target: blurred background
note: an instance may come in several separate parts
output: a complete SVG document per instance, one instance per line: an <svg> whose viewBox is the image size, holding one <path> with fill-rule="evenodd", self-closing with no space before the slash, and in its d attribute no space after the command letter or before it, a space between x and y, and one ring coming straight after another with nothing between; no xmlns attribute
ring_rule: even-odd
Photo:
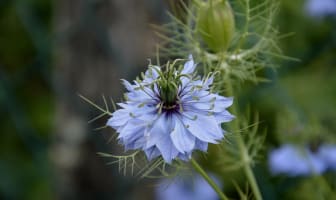
<svg viewBox="0 0 336 200"><path fill-rule="evenodd" d="M145 0L127 1L119 0L0 0L0 157L0 199L154 199L153 189L154 184L148 180L138 180L129 176L122 176L118 171L118 166L107 165L108 160L97 156L96 152L113 152L124 151L113 141L109 141L113 130L107 129L96 131L94 129L105 125L107 117L89 124L88 121L99 114L98 110L84 102L77 94L81 94L102 106L102 94L119 102L124 91L119 79L133 80L148 64L147 58L153 58L158 40L149 24L160 25L169 21L166 12L169 8L169 1ZM299 62L287 61L278 61L281 67L276 71L266 69L265 73L271 82L251 87L244 93L246 101L251 101L259 111L261 119L270 131L266 138L266 147L271 148L290 141L331 141L336 142L336 16L336 2L324 7L316 1L308 0L281 0L279 14L275 24L281 33L294 33L289 37L284 38L279 41L285 55L299 59ZM294 182L283 177L275 179L259 179L263 184L262 191L271 199L276 199L274 185L280 183L287 186L275 191L288 199L300 199L289 192L294 188L298 191L307 185L289 186L286 181ZM261 157L261 165L256 168L257 176L266 168L267 153ZM288 134L292 131L305 132L304 139ZM336 188L335 180L332 187Z"/></svg>

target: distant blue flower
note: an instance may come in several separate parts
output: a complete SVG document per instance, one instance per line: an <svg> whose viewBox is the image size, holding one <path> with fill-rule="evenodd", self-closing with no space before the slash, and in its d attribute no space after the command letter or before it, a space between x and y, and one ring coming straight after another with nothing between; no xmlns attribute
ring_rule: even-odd
<svg viewBox="0 0 336 200"><path fill-rule="evenodd" d="M207 150L208 143L216 143L223 138L224 132L221 127L221 123L231 121L234 117L225 109L232 104L233 99L224 97L210 92L209 88L213 81L213 74L203 79L194 75L195 65L191 55L188 60L181 69L177 70L172 65L166 66L166 71L157 66L150 66L143 76L143 80L137 80L132 84L125 80L122 81L128 91L126 94L126 102L117 104L122 108L113 113L111 118L108 120L107 125L112 127L119 133L118 138L125 147L126 150L131 149L142 149L149 160L157 157L161 155L166 162L170 164L173 159L178 158L184 160L190 159L193 150L197 149L203 151Z"/></svg>
<svg viewBox="0 0 336 200"><path fill-rule="evenodd" d="M198 174L197 176L189 179L188 180L186 176L181 179L176 179L172 182L171 180L166 179L161 182L156 189L156 200L218 200L219 198L217 194L209 184L201 177ZM221 185L219 181L214 176L210 177L215 181L217 185Z"/></svg>
<svg viewBox="0 0 336 200"><path fill-rule="evenodd" d="M308 149L303 148L301 149L292 145L286 144L279 148L272 151L269 156L269 163L270 169L273 174L286 174L290 176L296 176L316 174L320 174L324 172L327 168L327 166L323 159L320 158L317 154L312 152Z"/></svg>
<svg viewBox="0 0 336 200"><path fill-rule="evenodd" d="M317 155L324 161L328 168L328 169L332 170L336 170L336 145L326 144L321 146L320 146L318 150Z"/></svg>
<svg viewBox="0 0 336 200"><path fill-rule="evenodd" d="M336 15L336 0L308 0L306 3L305 7L309 15L316 17L321 17L329 15Z"/></svg>

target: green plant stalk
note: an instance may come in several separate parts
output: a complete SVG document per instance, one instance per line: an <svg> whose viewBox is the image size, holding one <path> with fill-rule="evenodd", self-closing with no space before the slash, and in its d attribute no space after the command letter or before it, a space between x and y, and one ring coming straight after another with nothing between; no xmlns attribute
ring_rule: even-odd
<svg viewBox="0 0 336 200"><path fill-rule="evenodd" d="M333 189L325 179L323 176L316 174L313 176L313 180L315 180L316 184L316 188L324 187L327 191L329 196L333 196L332 197L336 196L336 192Z"/></svg>
<svg viewBox="0 0 336 200"><path fill-rule="evenodd" d="M244 142L242 136L238 135L239 136L235 137L237 142L240 153L241 158L243 162L243 166L244 172L251 186L252 190L253 193L256 199L257 200L262 200L262 196L257 183L254 175L250 165L250 159ZM229 96L233 96L233 87L231 83L231 80L228 76L224 79L228 81L226 81L227 87L227 95ZM239 130L239 125L237 120L233 120L231 124L232 124L233 131L234 130ZM238 113L235 105L234 103L231 107L231 112L233 115L237 115Z"/></svg>
<svg viewBox="0 0 336 200"><path fill-rule="evenodd" d="M217 185L208 175L197 162L193 159L191 159L191 163L195 170L204 178L215 191L218 194L221 199L225 200L229 200L229 199L222 191Z"/></svg>

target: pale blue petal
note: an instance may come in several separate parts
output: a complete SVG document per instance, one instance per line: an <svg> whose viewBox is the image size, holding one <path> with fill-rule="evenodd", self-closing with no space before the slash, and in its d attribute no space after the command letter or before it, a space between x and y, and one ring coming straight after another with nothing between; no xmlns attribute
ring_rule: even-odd
<svg viewBox="0 0 336 200"><path fill-rule="evenodd" d="M216 99L215 104L214 111L217 112L216 110L221 111L226 108L230 107L233 103L233 98L231 97L226 98L218 95L216 95Z"/></svg>
<svg viewBox="0 0 336 200"><path fill-rule="evenodd" d="M218 125L214 117L210 116L205 116L201 115L191 112L184 112L183 115L184 115L183 120L184 125L187 126L190 133L199 139L205 142L216 143L218 142L216 140L222 139L223 135L221 130Z"/></svg>
<svg viewBox="0 0 336 200"><path fill-rule="evenodd" d="M154 146L154 147L149 148L144 150L145 153L149 161L150 160L151 160L159 156L160 155L160 151L157 149L158 148Z"/></svg>
<svg viewBox="0 0 336 200"><path fill-rule="evenodd" d="M134 86L126 80L124 79L122 79L122 82L126 89L130 92L134 91Z"/></svg>
<svg viewBox="0 0 336 200"><path fill-rule="evenodd" d="M309 166L309 171L315 174L321 174L326 170L328 166L327 165L324 161L324 160L319 157L313 153L311 152L309 152L308 164Z"/></svg>
<svg viewBox="0 0 336 200"><path fill-rule="evenodd" d="M191 104L191 107L192 105L193 109L197 109L203 111L210 111L211 107L212 109L212 104L209 102L200 102L196 101L196 102Z"/></svg>
<svg viewBox="0 0 336 200"><path fill-rule="evenodd" d="M200 140L196 139L195 145L195 149L197 149L205 152L206 150L207 152L208 144L207 142L204 142Z"/></svg>
<svg viewBox="0 0 336 200"><path fill-rule="evenodd" d="M140 90L142 89L135 90L132 92L126 93L126 95L128 99L128 101L133 102L137 102L142 103L146 102L147 103L153 103L158 100L155 97L154 99L155 95L154 92L150 89L146 87L144 87L144 90L146 91Z"/></svg>
<svg viewBox="0 0 336 200"><path fill-rule="evenodd" d="M139 131L144 129L146 125L143 121L135 119L131 119L133 120L129 120L125 126L120 130L120 135L119 133L118 138L129 137L129 136L135 134L133 133L139 132Z"/></svg>
<svg viewBox="0 0 336 200"><path fill-rule="evenodd" d="M170 139L169 135L165 135L167 136L161 139L164 139L159 141L158 140L157 147L160 151L165 162L169 163L177 156L179 152L175 147L171 140Z"/></svg>
<svg viewBox="0 0 336 200"><path fill-rule="evenodd" d="M325 162L329 169L336 170L336 145L325 144L327 145L323 145L319 148L318 153L319 158L320 158Z"/></svg>
<svg viewBox="0 0 336 200"><path fill-rule="evenodd" d="M162 71L161 70L159 66L151 66L145 73L145 78L144 82L146 82L150 83L157 79L159 75L158 71Z"/></svg>
<svg viewBox="0 0 336 200"><path fill-rule="evenodd" d="M112 127L116 129L121 126L126 125L127 121L131 120L135 118L140 118L145 121L149 121L153 120L156 109L155 107L147 106L146 105L141 107L137 106L132 106L125 104L118 104L121 106L125 108L126 109L120 109L116 111L112 114L112 117L108 120L107 125Z"/></svg>
<svg viewBox="0 0 336 200"><path fill-rule="evenodd" d="M214 79L214 75L210 75L212 76L208 77L208 79L204 80L203 83L203 87L204 89L208 89L210 85L212 85Z"/></svg>
<svg viewBox="0 0 336 200"><path fill-rule="evenodd" d="M192 74L194 72L196 65L194 63L192 55L189 55L189 59L188 57L189 60L185 63L181 73L184 74Z"/></svg>
<svg viewBox="0 0 336 200"><path fill-rule="evenodd" d="M225 110L230 106L231 106L233 102L233 98L225 98L218 95L210 94L209 95L203 96L198 99L200 100L193 100L193 103L191 104L194 108L202 110L207 110L213 112L221 112Z"/></svg>
<svg viewBox="0 0 336 200"><path fill-rule="evenodd" d="M118 103L116 104L122 108L127 109L128 109L133 106L126 103Z"/></svg>
<svg viewBox="0 0 336 200"><path fill-rule="evenodd" d="M182 153L189 152L193 150L195 145L195 137L191 134L189 132L182 122L177 118L176 117L175 123L175 127L173 131L171 132L170 137L173 143L177 149L178 150Z"/></svg>
<svg viewBox="0 0 336 200"><path fill-rule="evenodd" d="M300 175L305 174L309 171L307 166L305 162L303 161L303 157L298 150L289 145L286 145L278 149L273 150L270 154L270 158L269 163L271 171L274 174L279 174L283 173L287 174L291 176L296 176Z"/></svg>
<svg viewBox="0 0 336 200"><path fill-rule="evenodd" d="M171 119L164 114L161 114L159 118L155 121L148 133L145 133L146 141L146 148L150 148L154 146L156 146L161 153L162 156L165 161L165 162L169 163L177 156L178 152L171 140L169 134L172 130L173 125L171 124L173 123Z"/></svg>
<svg viewBox="0 0 336 200"><path fill-rule="evenodd" d="M112 127L115 128L119 128L117 127L125 125L130 118L129 112L128 111L124 109L120 109L120 110L115 111L110 119L108 120L107 125Z"/></svg>
<svg viewBox="0 0 336 200"><path fill-rule="evenodd" d="M190 91L193 86L194 85L190 84L191 82L191 78L183 76L182 78L181 76L181 85L179 86L180 88L179 87L180 95L181 97L187 93L189 91Z"/></svg>
<svg viewBox="0 0 336 200"><path fill-rule="evenodd" d="M334 0L308 0L306 1L305 2L305 8L307 13L312 16L317 18L326 16L331 15L336 15L336 1Z"/></svg>
<svg viewBox="0 0 336 200"><path fill-rule="evenodd" d="M177 157L182 160L185 161L187 161L191 159L192 153L193 152L189 152L187 153L179 153Z"/></svg>
<svg viewBox="0 0 336 200"><path fill-rule="evenodd" d="M206 130L206 133L210 135L217 140L219 140L223 138L223 132L221 128L218 124L215 117L214 116L210 116L202 115L198 114L197 116L198 116L196 121Z"/></svg>
<svg viewBox="0 0 336 200"><path fill-rule="evenodd" d="M322 159L321 159L306 149L300 149L294 146L290 145L285 145L280 148L274 150L270 153L269 164L272 174L286 174L290 176L310 175L315 173L316 174L320 174L326 170L326 166Z"/></svg>
<svg viewBox="0 0 336 200"><path fill-rule="evenodd" d="M145 145L146 141L144 136L144 132L145 131L141 130L137 132L134 132L134 134L127 137L122 138L122 141L125 146L125 150L129 150L130 149L134 150L136 149L140 149Z"/></svg>
<svg viewBox="0 0 336 200"><path fill-rule="evenodd" d="M159 200L216 200L220 199L218 195L210 185L199 175L197 175L194 177L187 176L183 177L179 176L178 179L172 180L164 179L166 180L161 181L156 189L156 199ZM220 187L223 186L218 179L210 174L211 179Z"/></svg>
<svg viewBox="0 0 336 200"><path fill-rule="evenodd" d="M154 138L155 142L155 144L160 151L165 162L169 163L178 155L178 151L172 142L170 138L170 133L175 125L173 119L169 116L164 115L166 114L162 114L162 115L157 122L154 123L157 124L157 125L155 129L154 128L150 131L154 132L152 136ZM159 131L160 133L157 132Z"/></svg>
<svg viewBox="0 0 336 200"><path fill-rule="evenodd" d="M145 135L147 141L146 146L148 148L149 148L156 145L159 141L166 137L166 135L169 135L170 131L165 127L167 127L166 124L165 115L163 114L161 114L153 123L151 127Z"/></svg>
<svg viewBox="0 0 336 200"><path fill-rule="evenodd" d="M235 117L235 116L231 114L226 110L223 111L218 113L214 113L214 116L218 124L220 124L226 122L232 121Z"/></svg>

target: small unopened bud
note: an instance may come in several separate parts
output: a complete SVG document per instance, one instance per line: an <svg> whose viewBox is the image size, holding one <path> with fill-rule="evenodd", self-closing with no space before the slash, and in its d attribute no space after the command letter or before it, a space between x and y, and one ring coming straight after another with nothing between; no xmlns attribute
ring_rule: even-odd
<svg viewBox="0 0 336 200"><path fill-rule="evenodd" d="M235 25L234 16L230 5L227 0L210 0L209 2L201 4L198 11L197 22L197 29L201 37L204 42L212 51L217 52L228 50L227 49L234 33Z"/></svg>

